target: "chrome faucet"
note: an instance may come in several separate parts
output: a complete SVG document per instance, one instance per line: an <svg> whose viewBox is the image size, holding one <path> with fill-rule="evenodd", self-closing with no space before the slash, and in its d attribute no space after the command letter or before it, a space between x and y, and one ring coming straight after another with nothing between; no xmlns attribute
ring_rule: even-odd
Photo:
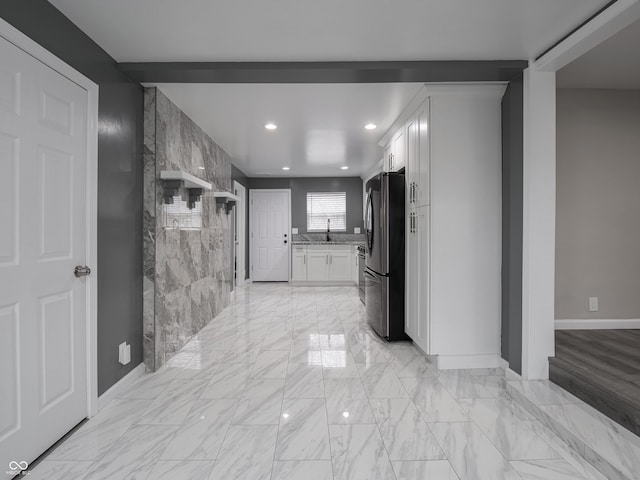
<svg viewBox="0 0 640 480"><path fill-rule="evenodd" d="M326 240L328 243L330 240L330 220L328 217L327 221L327 225Z"/></svg>

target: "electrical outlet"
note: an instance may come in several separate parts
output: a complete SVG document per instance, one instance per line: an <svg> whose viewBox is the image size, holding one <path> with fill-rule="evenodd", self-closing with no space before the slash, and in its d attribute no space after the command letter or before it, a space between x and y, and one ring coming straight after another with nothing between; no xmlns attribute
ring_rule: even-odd
<svg viewBox="0 0 640 480"><path fill-rule="evenodd" d="M123 365L127 365L131 360L131 346L125 342L124 342L119 345L119 362Z"/></svg>
<svg viewBox="0 0 640 480"><path fill-rule="evenodd" d="M599 308L598 303L598 297L589 297L589 311L592 312L597 312Z"/></svg>
<svg viewBox="0 0 640 480"><path fill-rule="evenodd" d="M360 228L358 227L354 227L354 234L360 234Z"/></svg>

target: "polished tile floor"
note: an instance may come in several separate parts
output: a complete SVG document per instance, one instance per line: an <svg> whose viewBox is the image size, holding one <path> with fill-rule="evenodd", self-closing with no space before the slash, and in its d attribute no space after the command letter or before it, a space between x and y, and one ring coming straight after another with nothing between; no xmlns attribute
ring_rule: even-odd
<svg viewBox="0 0 640 480"><path fill-rule="evenodd" d="M231 306L219 315L157 373L145 375L76 432L30 473L33 479L117 480L121 479L154 480L329 480L421 479L450 480L551 479L555 480L604 479L591 466L510 397L501 369L438 371L409 343L385 343L364 324L364 310L353 287L291 287L286 284L250 284L237 290Z"/></svg>

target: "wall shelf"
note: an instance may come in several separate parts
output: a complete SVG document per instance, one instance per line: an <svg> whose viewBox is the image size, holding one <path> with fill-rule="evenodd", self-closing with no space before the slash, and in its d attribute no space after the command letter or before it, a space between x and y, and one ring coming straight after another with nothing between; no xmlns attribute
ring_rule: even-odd
<svg viewBox="0 0 640 480"><path fill-rule="evenodd" d="M239 199L239 197L229 192L221 191L219 192L214 192L213 194L216 200L216 204L220 206L225 205L226 213L229 214L231 210L236 204Z"/></svg>
<svg viewBox="0 0 640 480"><path fill-rule="evenodd" d="M179 171L160 171L160 178L163 180L176 181L180 181L183 183L184 187L190 189L195 188L203 189L209 191L213 189L211 183L205 181L199 178L185 172Z"/></svg>
<svg viewBox="0 0 640 480"><path fill-rule="evenodd" d="M193 209L196 203L200 198L204 190L212 190L212 184L188 173L175 170L177 171L160 171L160 177L163 182L164 191L163 196L165 204L172 204L174 196L178 195L180 188L184 187L188 193L187 205L189 209Z"/></svg>

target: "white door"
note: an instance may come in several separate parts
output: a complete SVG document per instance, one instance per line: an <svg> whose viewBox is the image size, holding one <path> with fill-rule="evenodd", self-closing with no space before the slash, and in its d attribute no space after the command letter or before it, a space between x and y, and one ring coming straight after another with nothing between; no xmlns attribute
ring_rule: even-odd
<svg viewBox="0 0 640 480"><path fill-rule="evenodd" d="M245 256L246 242L245 238L246 226L246 188L234 180L234 193L239 199L236 204L235 211L235 264L236 272L235 279L236 285L242 285L246 278Z"/></svg>
<svg viewBox="0 0 640 480"><path fill-rule="evenodd" d="M6 470L9 462L31 462L74 426L87 416L86 297L86 279L74 277L74 266L86 264L86 165L87 91L77 85L0 37L0 206L0 341L0 470Z"/></svg>
<svg viewBox="0 0 640 480"><path fill-rule="evenodd" d="M289 281L290 243L290 190L250 190L251 214L251 277L253 281Z"/></svg>

